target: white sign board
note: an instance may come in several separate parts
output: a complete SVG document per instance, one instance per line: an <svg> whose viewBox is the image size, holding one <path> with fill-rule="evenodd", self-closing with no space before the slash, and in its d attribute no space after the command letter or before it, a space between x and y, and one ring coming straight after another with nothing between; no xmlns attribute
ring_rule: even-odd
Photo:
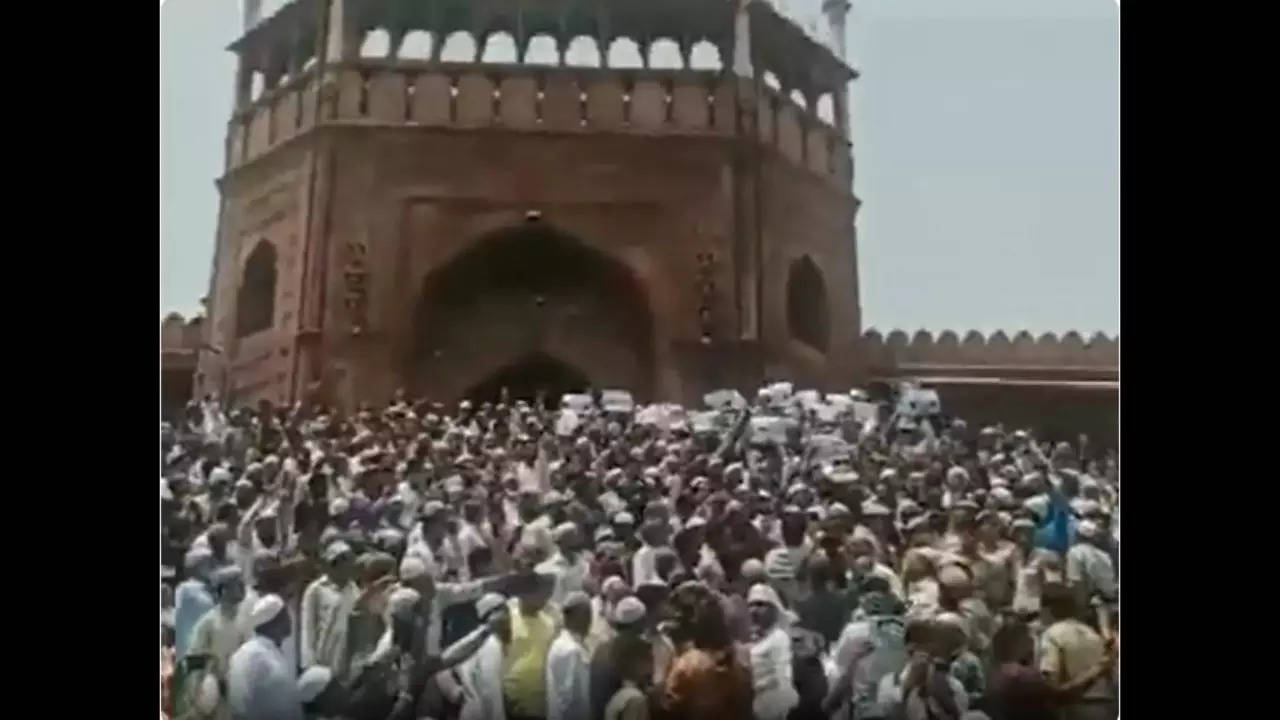
<svg viewBox="0 0 1280 720"><path fill-rule="evenodd" d="M826 464L838 459L848 459L851 453L851 447L844 439L834 435L825 434L812 436L809 441L809 445L814 448L813 453L813 459L819 463Z"/></svg>
<svg viewBox="0 0 1280 720"><path fill-rule="evenodd" d="M571 410L579 414L585 414L593 405L592 399L589 395L583 394L564 394L561 399L561 408Z"/></svg>
<svg viewBox="0 0 1280 720"><path fill-rule="evenodd" d="M823 403L813 408L819 423L837 423L841 415L847 412L838 406Z"/></svg>
<svg viewBox="0 0 1280 720"><path fill-rule="evenodd" d="M868 402L854 401L852 404L855 418L861 423L872 422L878 420L879 408L877 404Z"/></svg>
<svg viewBox="0 0 1280 720"><path fill-rule="evenodd" d="M601 406L606 412L617 413L631 413L635 404L631 394L624 390L604 390L601 394Z"/></svg>
<svg viewBox="0 0 1280 720"><path fill-rule="evenodd" d="M825 396L826 403L843 411L853 412L854 399L845 394L837 393L830 393Z"/></svg>
<svg viewBox="0 0 1280 720"><path fill-rule="evenodd" d="M765 389L772 402L777 403L784 403L793 395L793 383L783 381L771 384Z"/></svg>
<svg viewBox="0 0 1280 720"><path fill-rule="evenodd" d="M711 433L717 431L720 413L718 411L695 412L689 416L689 423L691 430L695 433Z"/></svg>
<svg viewBox="0 0 1280 720"><path fill-rule="evenodd" d="M717 410L730 409L744 409L747 405L747 401L737 390L731 389L721 389L705 394L703 398L705 405L709 408Z"/></svg>
<svg viewBox="0 0 1280 720"><path fill-rule="evenodd" d="M752 443L786 443L788 439L788 430L797 426L796 422L789 418L773 416L760 416L751 418L750 422L751 428L750 438Z"/></svg>
<svg viewBox="0 0 1280 720"><path fill-rule="evenodd" d="M814 409L823 404L822 396L817 390L803 390L796 393L794 397L796 401L806 409Z"/></svg>
<svg viewBox="0 0 1280 720"><path fill-rule="evenodd" d="M935 415L940 412L940 400L936 390L919 388L908 388L902 394L899 400L898 407L899 414L912 417L925 417Z"/></svg>

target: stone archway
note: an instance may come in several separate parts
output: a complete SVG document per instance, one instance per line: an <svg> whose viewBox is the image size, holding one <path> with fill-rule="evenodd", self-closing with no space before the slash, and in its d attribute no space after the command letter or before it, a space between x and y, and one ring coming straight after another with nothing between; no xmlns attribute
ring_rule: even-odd
<svg viewBox="0 0 1280 720"><path fill-rule="evenodd" d="M537 220L490 233L424 278L415 313L410 379L415 392L447 402L475 392L496 394L502 381L515 385L511 392L529 392L543 382L549 392L570 390L572 385L625 387L641 398L650 396L654 377L653 316L642 281L625 264L546 223Z"/></svg>

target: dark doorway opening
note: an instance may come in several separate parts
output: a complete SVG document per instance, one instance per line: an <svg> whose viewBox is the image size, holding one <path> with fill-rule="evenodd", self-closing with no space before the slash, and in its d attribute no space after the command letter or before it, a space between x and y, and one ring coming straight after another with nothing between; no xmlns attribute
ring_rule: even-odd
<svg viewBox="0 0 1280 720"><path fill-rule="evenodd" d="M500 400L502 388L507 388L509 400L535 400L539 391L543 391L547 403L553 407L557 405L561 394L583 392L589 387L588 377L577 368L545 355L538 354L504 367L494 373L468 391L464 396L475 401L486 401L495 402Z"/></svg>

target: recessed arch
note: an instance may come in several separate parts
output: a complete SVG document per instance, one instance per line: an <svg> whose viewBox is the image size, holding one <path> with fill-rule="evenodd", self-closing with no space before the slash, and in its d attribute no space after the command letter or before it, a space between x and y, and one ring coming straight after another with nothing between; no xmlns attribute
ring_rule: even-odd
<svg viewBox="0 0 1280 720"><path fill-rule="evenodd" d="M430 58L435 44L434 41L435 37L433 33L421 30L415 30L406 34L402 42L398 55L401 59L412 59L425 60Z"/></svg>
<svg viewBox="0 0 1280 720"><path fill-rule="evenodd" d="M462 31L455 31L446 37L440 52L440 60L446 62L475 62L477 55L477 42L470 32Z"/></svg>
<svg viewBox="0 0 1280 720"><path fill-rule="evenodd" d="M688 65L690 69L697 70L720 71L724 68L718 47L706 39L697 43L691 48Z"/></svg>
<svg viewBox="0 0 1280 720"><path fill-rule="evenodd" d="M422 280L415 313L408 385L434 397L455 398L503 373L556 379L557 373L522 367L537 358L551 358L591 379L597 387L626 387L642 397L652 388L654 363L653 316L645 284L627 263L539 219L510 226L479 238L460 253L429 272Z"/></svg>
<svg viewBox="0 0 1280 720"><path fill-rule="evenodd" d="M523 60L524 64L550 66L558 66L560 62L559 50L556 39L550 35L541 33L530 38Z"/></svg>
<svg viewBox="0 0 1280 720"><path fill-rule="evenodd" d="M680 45L670 38L658 38L651 43L648 50L648 67L654 69L667 69L678 70L684 68L684 61Z"/></svg>
<svg viewBox="0 0 1280 720"><path fill-rule="evenodd" d="M481 62L491 64L514 64L519 62L518 55L518 49L514 37L506 31L500 31L489 35L485 43L484 50L481 57Z"/></svg>
<svg viewBox="0 0 1280 720"><path fill-rule="evenodd" d="M242 270L236 305L236 337L244 337L271 328L274 322L274 304L277 280L277 255L274 246L266 240L260 240L248 257Z"/></svg>
<svg viewBox="0 0 1280 720"><path fill-rule="evenodd" d="M587 36L577 36L571 40L567 46L565 56L565 65L575 67L600 67L602 59L598 45L594 38Z"/></svg>
<svg viewBox="0 0 1280 720"><path fill-rule="evenodd" d="M614 40L609 46L607 66L611 68L642 68L644 65L639 46L634 40L628 37L621 37Z"/></svg>
<svg viewBox="0 0 1280 720"><path fill-rule="evenodd" d="M788 327L791 337L825 354L829 347L830 326L827 293L822 273L812 258L806 255L793 261L789 269L787 283L787 313Z"/></svg>
<svg viewBox="0 0 1280 720"><path fill-rule="evenodd" d="M819 97L815 107L815 113L819 119L834 127L836 121L833 95L830 93L825 93Z"/></svg>
<svg viewBox="0 0 1280 720"><path fill-rule="evenodd" d="M387 30L381 28L377 28L366 33L361 46L359 54L361 58L383 58L388 56L390 51L390 36Z"/></svg>

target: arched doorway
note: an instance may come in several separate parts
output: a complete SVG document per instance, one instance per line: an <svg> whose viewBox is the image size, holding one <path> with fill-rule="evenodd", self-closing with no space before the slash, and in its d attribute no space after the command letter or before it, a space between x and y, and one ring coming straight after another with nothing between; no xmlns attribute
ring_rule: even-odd
<svg viewBox="0 0 1280 720"><path fill-rule="evenodd" d="M536 220L489 234L424 279L416 310L411 384L417 393L446 401L479 393L496 397L505 382L513 397L522 392L531 395L541 387L551 393L580 390L587 386L628 388L638 397L648 397L653 379L653 320L643 283L625 264L546 223Z"/></svg>

